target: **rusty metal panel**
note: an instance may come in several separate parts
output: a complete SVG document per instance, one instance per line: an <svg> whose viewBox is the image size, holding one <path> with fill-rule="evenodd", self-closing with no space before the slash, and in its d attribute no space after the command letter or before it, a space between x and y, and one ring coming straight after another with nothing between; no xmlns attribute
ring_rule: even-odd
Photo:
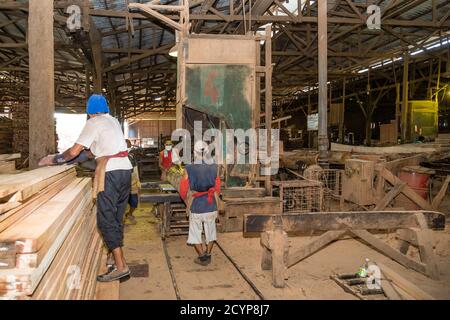
<svg viewBox="0 0 450 320"><path fill-rule="evenodd" d="M216 117L226 122L229 128L236 128L247 129L252 127L253 119L252 98L252 94L254 90L254 69L249 65L205 64L196 64L192 65L187 65L186 82L186 94L187 98L186 106L193 109Z"/></svg>

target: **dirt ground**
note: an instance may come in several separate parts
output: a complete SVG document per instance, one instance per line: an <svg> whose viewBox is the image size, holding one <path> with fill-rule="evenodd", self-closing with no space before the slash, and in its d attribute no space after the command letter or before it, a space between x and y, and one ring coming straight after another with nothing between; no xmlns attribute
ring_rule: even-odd
<svg viewBox="0 0 450 320"><path fill-rule="evenodd" d="M333 273L355 273L368 257L372 261L384 263L437 299L450 299L450 226L448 222L446 230L435 232L434 244L441 275L441 281L434 281L416 272L407 269L371 248L362 242L354 239L346 239L335 242L289 269L288 274L287 287L283 289L272 288L270 271L262 271L260 267L261 250L258 238L243 238L242 233L218 234L220 244L227 254L235 261L242 271L257 287L266 299L357 299L352 295L344 292L330 277ZM152 205L144 204L136 211L137 225L126 225L125 236L125 256L132 267L133 277L120 285L120 298L124 300L161 300L177 298L172 281L159 234L159 220L154 217ZM257 295L218 248L214 250L212 264L205 268L192 263L195 256L193 248L186 246L186 236L168 238L167 246L180 298L196 300L245 300L258 299ZM291 237L290 242L290 251L310 241L315 237ZM446 199L441 212L449 208L450 199ZM392 241L392 236L383 236L387 242ZM417 256L417 251L410 250L410 256Z"/></svg>

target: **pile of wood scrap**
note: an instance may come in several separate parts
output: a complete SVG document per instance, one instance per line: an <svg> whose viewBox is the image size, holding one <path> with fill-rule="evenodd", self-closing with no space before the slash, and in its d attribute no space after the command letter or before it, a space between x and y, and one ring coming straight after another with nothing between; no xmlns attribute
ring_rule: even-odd
<svg viewBox="0 0 450 320"><path fill-rule="evenodd" d="M58 166L38 169L14 175L0 175L0 197L2 201L0 215L0 299L56 299L60 300L95 299L96 279L103 253L102 242L96 228L95 208L92 198L92 180L88 178L77 178L75 170L72 166Z"/></svg>
<svg viewBox="0 0 450 320"><path fill-rule="evenodd" d="M0 154L0 174L16 173L16 165L15 160L20 159L22 155L18 154Z"/></svg>

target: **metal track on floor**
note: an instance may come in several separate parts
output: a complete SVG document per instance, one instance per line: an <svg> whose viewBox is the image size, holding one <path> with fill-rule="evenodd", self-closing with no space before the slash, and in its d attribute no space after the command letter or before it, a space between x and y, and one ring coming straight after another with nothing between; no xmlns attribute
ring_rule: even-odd
<svg viewBox="0 0 450 320"><path fill-rule="evenodd" d="M241 277L250 287L253 291L259 298L261 300L265 300L265 297L252 281L245 275L234 260L228 255L219 242L215 242L222 253L233 266ZM181 300L181 298L176 279L167 247L166 240L162 240L163 249L165 254L166 261L168 266L177 300Z"/></svg>

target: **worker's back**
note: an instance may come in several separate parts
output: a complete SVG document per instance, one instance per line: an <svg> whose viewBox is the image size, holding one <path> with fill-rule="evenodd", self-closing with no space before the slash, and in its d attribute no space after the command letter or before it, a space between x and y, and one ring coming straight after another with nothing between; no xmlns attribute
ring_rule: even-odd
<svg viewBox="0 0 450 320"><path fill-rule="evenodd" d="M119 123L116 119L108 114L104 114L95 117L87 121L86 125L79 139L78 143L87 147L90 147L90 149L96 158L115 155L119 153L127 150L127 146L123 132ZM108 162L106 171L119 170L128 170L132 169L131 163L127 157L123 158L114 158L109 160Z"/></svg>
<svg viewBox="0 0 450 320"><path fill-rule="evenodd" d="M190 189L195 192L206 192L211 189L215 187L218 170L217 164L207 165L209 164L193 164L191 165L187 165L186 168L189 178ZM208 195L204 195L194 199L191 208L191 212L199 214L203 213L207 213L217 211L217 204L214 198L212 204L208 203Z"/></svg>

